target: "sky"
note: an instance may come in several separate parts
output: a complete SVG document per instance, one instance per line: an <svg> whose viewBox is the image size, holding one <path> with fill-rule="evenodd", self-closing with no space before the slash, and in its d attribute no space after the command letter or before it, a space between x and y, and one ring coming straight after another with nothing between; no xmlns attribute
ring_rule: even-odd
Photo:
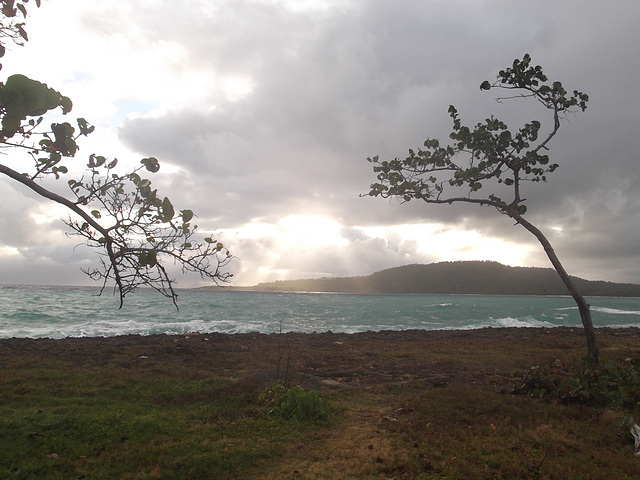
<svg viewBox="0 0 640 480"><path fill-rule="evenodd" d="M491 115L509 121L538 119L549 126L548 116L532 102L497 103L495 91L480 91L479 86L528 52L549 78L590 95L587 111L567 118L547 152L560 167L544 184L526 184L527 218L546 234L569 273L586 279L640 283L640 61L639 1L543 0L535 2L511 0L141 0L44 0L39 10L31 3L26 28L31 40L23 47L12 47L4 57L0 80L18 72L48 84L74 101L73 117L86 117L98 130L80 143L81 150L69 166L81 167L91 152L119 159L123 165L135 165L142 157L157 156L162 167L151 179L161 195L169 195L177 209L191 208L197 215L200 232L217 234L235 257L229 266L235 286L276 280L364 275L399 265L460 260L495 260L507 265L551 267L536 238L493 209L472 205L437 205L362 197L376 179L367 157L404 158L410 148L419 148L428 137L446 142L452 127L447 108L455 104L464 123L471 126ZM97 253L65 235L64 209L40 199L8 178L0 178L0 284L92 284L79 269L98 264ZM176 274L180 288L204 285L199 277ZM5 150L1 161L14 166L22 160Z"/></svg>

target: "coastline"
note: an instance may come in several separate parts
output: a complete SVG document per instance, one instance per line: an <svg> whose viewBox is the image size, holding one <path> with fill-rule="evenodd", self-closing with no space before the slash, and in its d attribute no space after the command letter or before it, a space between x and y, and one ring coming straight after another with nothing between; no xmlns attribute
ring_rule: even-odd
<svg viewBox="0 0 640 480"><path fill-rule="evenodd" d="M71 337L60 339L36 339L22 338L0 339L0 363L5 368L18 368L39 362L56 362L76 368L110 367L116 369L152 369L174 364L186 366L207 375L215 374L236 380L249 379L263 386L287 376L286 380L316 389L360 387L400 382L422 382L435 379L442 383L475 384L483 388L506 392L511 387L514 370L526 370L533 365L559 358L568 363L579 363L586 352L586 343L582 329L569 327L541 328L516 328L512 327L469 330L414 330L349 333L225 333L166 335L127 335L111 337ZM597 332L603 357L638 354L640 347L640 328L598 328Z"/></svg>
<svg viewBox="0 0 640 480"><path fill-rule="evenodd" d="M449 478L638 478L640 471L631 435L621 435L619 423L627 413L617 408L567 404L515 394L514 387L535 364L543 368L561 363L573 370L586 354L586 342L581 328L489 328L477 330L437 331L414 330L353 333L203 334L0 340L0 380L3 386L3 431L5 435L4 476L26 473L20 478L276 478L289 479L440 478L443 471ZM300 393L305 398L320 398L329 410L329 418L318 423L291 421L270 415L270 393L283 390L276 382L304 387L283 391ZM640 328L597 330L603 360L640 359Z"/></svg>

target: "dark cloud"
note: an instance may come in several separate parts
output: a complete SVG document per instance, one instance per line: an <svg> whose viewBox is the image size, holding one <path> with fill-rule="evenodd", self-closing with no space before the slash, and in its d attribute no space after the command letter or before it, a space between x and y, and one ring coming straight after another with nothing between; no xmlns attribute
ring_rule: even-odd
<svg viewBox="0 0 640 480"><path fill-rule="evenodd" d="M362 0L311 11L287 7L285 2L234 1L192 2L180 9L165 2L125 11L115 7L111 15L84 17L86 31L111 37L134 27L137 44L164 42L180 46L185 55L170 60L175 71L192 71L211 81L202 86L202 105L180 106L129 118L120 125L119 139L136 153L157 156L173 173L153 180L179 204L194 208L204 229L218 229L239 259L234 265L240 282L267 279L271 270L291 277L362 274L405 263L438 261L438 252L423 253L417 239L367 236L359 227L430 223L476 231L486 236L520 244L530 253L528 265L549 265L534 238L492 209L464 205L434 206L360 197L376 179L366 158L377 154L384 158L403 157L430 136L446 141L451 127L446 107L455 103L464 121L472 125L492 114L516 123L544 115L533 102L496 103L492 93L480 92L478 85L528 51L552 78L591 95L588 111L567 118L549 153L561 166L545 183L524 186L530 219L547 232L571 271L598 278L640 282L631 265L637 265L640 203L637 126L640 122L637 104L640 67L632 49L640 39L635 20L640 14L640 4L631 0L612 3L479 1L473 2ZM308 214L332 218L340 221L342 244L314 249L287 244L275 231L259 239L243 236L238 230L251 221L275 225L285 217ZM246 95L231 99L223 94L225 78L246 79L252 87ZM24 238L30 228L8 217L1 220L16 238ZM183 88L194 88L187 84L166 91L167 102ZM5 234L3 243L14 246Z"/></svg>

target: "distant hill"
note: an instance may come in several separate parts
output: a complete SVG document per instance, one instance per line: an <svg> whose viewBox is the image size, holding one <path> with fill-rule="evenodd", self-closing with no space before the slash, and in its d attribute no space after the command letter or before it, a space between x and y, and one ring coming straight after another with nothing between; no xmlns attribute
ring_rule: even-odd
<svg viewBox="0 0 640 480"><path fill-rule="evenodd" d="M418 264L392 268L374 273L368 276L277 281L270 283L262 283L252 287L241 287L242 290L260 291L323 292L380 294L486 294L509 295L567 295L568 293L555 270L550 268L512 267L489 261L460 261L435 263L426 265ZM586 296L640 296L640 285L632 284L623 284L601 281L591 281L572 277L581 293Z"/></svg>

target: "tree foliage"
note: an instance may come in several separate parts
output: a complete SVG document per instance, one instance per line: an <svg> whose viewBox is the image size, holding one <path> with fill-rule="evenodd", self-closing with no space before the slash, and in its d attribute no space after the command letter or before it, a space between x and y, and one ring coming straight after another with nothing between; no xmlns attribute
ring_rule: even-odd
<svg viewBox="0 0 640 480"><path fill-rule="evenodd" d="M378 156L368 159L373 165L379 182L372 185L369 195L387 197L396 196L405 201L421 199L430 203L442 203L465 202L492 206L508 216L525 214L527 209L521 191L522 182L538 182L547 180L547 174L558 169L558 164L550 162L547 146L560 127L562 119L567 113L586 109L587 95L576 90L569 95L560 82L549 83L540 66L531 67L531 58L526 54L522 60L514 60L512 67L499 72L497 80L492 83L484 81L480 88L485 91L494 88L517 91L515 95L507 98L534 98L553 113L553 129L540 137L541 121L532 120L513 132L504 122L492 116L471 128L463 125L457 110L452 104L448 109L453 123L453 130L450 137L453 142L443 147L437 139L426 139L423 149L409 150L409 157L380 162ZM493 192L482 196L479 191L492 182ZM496 186L509 187L501 192Z"/></svg>
<svg viewBox="0 0 640 480"><path fill-rule="evenodd" d="M416 199L432 204L469 203L493 207L516 221L537 238L578 306L587 337L589 353L597 363L599 352L588 305L561 264L548 240L541 231L524 218L527 208L522 190L526 182L546 182L547 176L558 168L558 164L552 163L547 153L550 141L554 138L567 114L587 109L588 95L577 90L567 91L559 81L550 82L540 66L533 66L529 55L525 54L523 58L514 60L511 66L499 72L495 81L485 81L479 86L482 91L495 89L509 92L508 96L498 98L499 102L517 99L534 99L550 113L551 125L545 133L539 120L532 120L514 130L493 115L472 127L465 126L453 104L448 110L453 126L449 144L443 145L436 139L427 139L422 148L411 150L406 158L383 161L377 156L369 158L378 181L370 186L369 196L395 197L407 202Z"/></svg>
<svg viewBox="0 0 640 480"><path fill-rule="evenodd" d="M78 139L91 134L96 128L83 118L70 122L50 123L49 128L44 125L45 114L56 111L68 116L73 106L70 99L44 83L16 73L8 77L0 86L0 146L25 153L29 160L20 172L0 163L0 172L46 198L67 207L72 213L66 222L72 235L77 236L99 253L99 266L84 271L93 279L102 282L101 292L112 282L120 297L120 307L126 295L141 286L151 287L169 298L177 305L177 292L165 266L168 261L181 265L183 272L195 272L216 282L224 282L231 276L223 270L232 257L226 247L211 235L199 241L194 212L189 209L177 210L168 197L160 195L146 175L159 172L160 165L156 157L143 158L138 167L126 173L117 171L118 160L95 154L89 155L84 174L68 180L69 170L65 163L79 151ZM26 18L28 1L3 0L0 28L0 58L4 55L7 41L20 45L28 39L22 19ZM69 191L68 195L61 195L44 186L43 178L61 179L64 175Z"/></svg>

